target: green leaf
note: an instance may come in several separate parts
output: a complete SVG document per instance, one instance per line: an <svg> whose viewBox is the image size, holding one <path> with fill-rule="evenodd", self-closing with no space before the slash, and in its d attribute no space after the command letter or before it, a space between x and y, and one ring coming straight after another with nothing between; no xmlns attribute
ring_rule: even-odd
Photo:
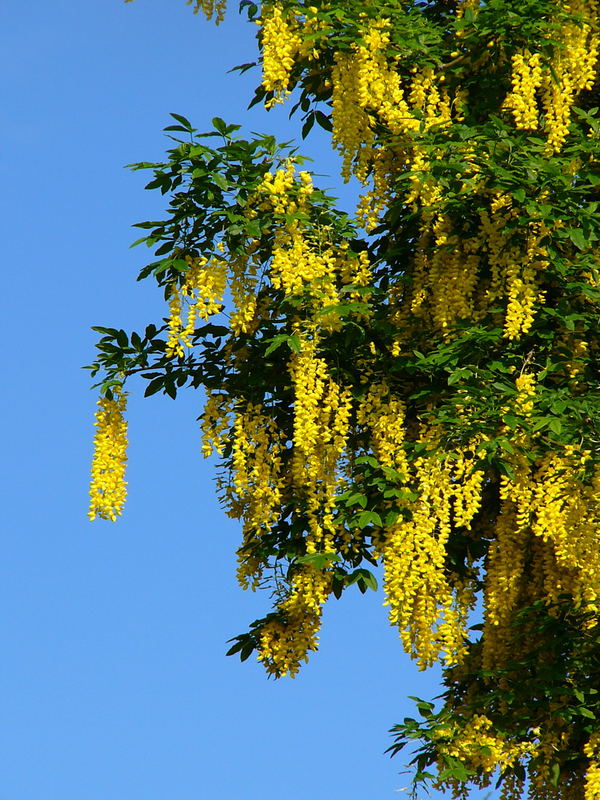
<svg viewBox="0 0 600 800"><path fill-rule="evenodd" d="M552 402L550 406L551 410L554 414L561 414L567 409L569 405L568 401L564 400L557 400Z"/></svg>
<svg viewBox="0 0 600 800"><path fill-rule="evenodd" d="M374 591L378 591L378 582L374 574L367 570L363 571L366 573L363 577L364 582L366 586Z"/></svg>
<svg viewBox="0 0 600 800"><path fill-rule="evenodd" d="M447 381L449 385L453 385L464 379L471 377L473 373L470 369L465 368L461 368L456 370L450 374Z"/></svg>
<svg viewBox="0 0 600 800"><path fill-rule="evenodd" d="M339 575L334 575L331 586L332 592L336 599L340 599L344 590L344 582L343 578Z"/></svg>
<svg viewBox="0 0 600 800"><path fill-rule="evenodd" d="M428 718L432 716L432 712L434 708L434 704L430 702L426 701L418 700L416 704L418 709L422 716Z"/></svg>
<svg viewBox="0 0 600 800"><path fill-rule="evenodd" d="M227 656L233 655L240 651L242 649L243 645L243 641L239 640L227 650L226 655Z"/></svg>
<svg viewBox="0 0 600 800"><path fill-rule="evenodd" d="M364 509L367 504L367 498L364 494L358 493L353 493L347 498L346 503L347 506L359 505Z"/></svg>
<svg viewBox="0 0 600 800"><path fill-rule="evenodd" d="M227 126L223 119L219 117L214 117L212 120L212 124L215 129L216 130L223 135L227 135Z"/></svg>
<svg viewBox="0 0 600 800"><path fill-rule="evenodd" d="M162 129L166 132L173 132L188 133L189 129L181 125L169 125ZM149 186L145 188L153 188Z"/></svg>
<svg viewBox="0 0 600 800"><path fill-rule="evenodd" d="M470 773L464 765L459 764L457 765L443 770L440 774L440 780L452 779L461 782L467 782Z"/></svg>
<svg viewBox="0 0 600 800"><path fill-rule="evenodd" d="M399 517L399 512L395 511L390 511L386 514L385 521L385 527L390 528L396 522Z"/></svg>
<svg viewBox="0 0 600 800"><path fill-rule="evenodd" d="M301 130L301 135L304 140L307 137L313 126L315 122L315 114L310 112L307 116Z"/></svg>
<svg viewBox="0 0 600 800"><path fill-rule="evenodd" d="M498 459L496 463L499 473L507 477L512 481L514 481L516 476L515 472L513 467L505 461Z"/></svg>
<svg viewBox="0 0 600 800"><path fill-rule="evenodd" d="M255 649L255 645L253 641L248 641L250 642L245 643L240 652L240 661L244 661L248 659L254 650Z"/></svg>
<svg viewBox="0 0 600 800"><path fill-rule="evenodd" d="M282 345L284 342L288 342L289 338L288 334L278 334L270 340L269 339L270 343L265 352L264 355L267 356L269 355Z"/></svg>
<svg viewBox="0 0 600 800"><path fill-rule="evenodd" d="M363 464L367 464L374 468L379 468L379 463L375 457L371 456L361 456L357 458L355 463L358 465Z"/></svg>
<svg viewBox="0 0 600 800"><path fill-rule="evenodd" d="M569 237L575 246L580 250L584 250L589 247L589 243L584 236L583 231L579 228L570 228L566 230Z"/></svg>
<svg viewBox="0 0 600 800"><path fill-rule="evenodd" d="M191 124L186 118L181 115L171 112L169 115L183 126L185 130L191 133L195 130Z"/></svg>
<svg viewBox="0 0 600 800"><path fill-rule="evenodd" d="M116 329L99 326L91 326L91 330L107 335L114 338L118 334Z"/></svg>
<svg viewBox="0 0 600 800"><path fill-rule="evenodd" d="M301 353L301 345L299 336L295 334L287 338L287 343L290 349L295 353Z"/></svg>
<svg viewBox="0 0 600 800"><path fill-rule="evenodd" d="M562 430L562 424L558 418L552 418L548 424L549 429L552 430L555 434L559 435Z"/></svg>
<svg viewBox="0 0 600 800"><path fill-rule="evenodd" d="M218 173L213 173L212 178L213 182L220 188L225 191L229 189L229 184L226 178L222 174Z"/></svg>
<svg viewBox="0 0 600 800"><path fill-rule="evenodd" d="M577 713L581 716L592 719L596 719L596 715L589 709L585 707L579 707L576 709L576 713Z"/></svg>
<svg viewBox="0 0 600 800"><path fill-rule="evenodd" d="M334 552L319 552L317 553L307 554L296 559L297 563L304 565L310 566L320 571L327 567L332 563L340 560L340 556Z"/></svg>
<svg viewBox="0 0 600 800"><path fill-rule="evenodd" d="M316 110L315 113L316 120L319 125L325 130L329 132L333 130L331 119L320 110Z"/></svg>
<svg viewBox="0 0 600 800"><path fill-rule="evenodd" d="M360 591L364 594L368 588L376 591L378 587L378 583L374 575L369 570L362 568L355 570L350 574L345 577L345 581L346 585L358 584L357 585Z"/></svg>
<svg viewBox="0 0 600 800"><path fill-rule="evenodd" d="M148 385L145 390L144 395L146 397L150 396L156 393L163 388L164 382L163 376L153 379Z"/></svg>
<svg viewBox="0 0 600 800"><path fill-rule="evenodd" d="M370 525L376 525L380 527L382 526L382 522L381 518L377 512L366 510L359 514L357 519L357 523L360 528L364 528Z"/></svg>

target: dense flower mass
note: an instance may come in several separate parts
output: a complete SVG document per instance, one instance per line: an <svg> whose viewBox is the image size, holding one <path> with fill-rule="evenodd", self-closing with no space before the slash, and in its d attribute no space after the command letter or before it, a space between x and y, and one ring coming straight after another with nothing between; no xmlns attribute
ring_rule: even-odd
<svg viewBox="0 0 600 800"><path fill-rule="evenodd" d="M92 477L90 489L90 510L88 515L92 521L97 517L114 521L122 512L126 497L126 483L124 479L127 457L127 424L123 416L126 404L126 395L118 392L113 399L101 398L98 402L99 409L96 413L96 432L94 442L94 453L92 463Z"/></svg>
<svg viewBox="0 0 600 800"><path fill-rule="evenodd" d="M173 396L186 383L207 393L200 419L203 455L218 458L217 492L228 514L242 522L237 574L243 588L271 590L273 609L237 638L230 652L255 653L270 676L294 675L317 648L324 603L356 584L361 591L378 586L372 568L380 566L390 622L421 669L441 662L446 690L440 712L422 702L423 721L405 720L398 737L421 742L419 774L435 771L434 785L459 797L500 777L505 800L600 800L600 647L597 621L600 599L600 227L600 122L598 118L599 13L596 0L547 0L533 5L506 1L301 3L242 4L256 25L262 75L255 97L268 108L291 97L308 133L315 122L330 131L344 181L357 180L362 192L352 216L339 212L295 151L264 135L247 141L217 117L210 134L198 134L183 117L170 130L185 132L149 184L172 196L166 221L145 224L160 259L142 269L163 287L169 310L164 327L149 326L144 337L104 328L96 370L107 376L98 417L90 515L114 519L124 505L124 394L109 395L124 377L139 371L150 381L148 393L161 390ZM220 19L224 3L197 3L195 8Z"/></svg>

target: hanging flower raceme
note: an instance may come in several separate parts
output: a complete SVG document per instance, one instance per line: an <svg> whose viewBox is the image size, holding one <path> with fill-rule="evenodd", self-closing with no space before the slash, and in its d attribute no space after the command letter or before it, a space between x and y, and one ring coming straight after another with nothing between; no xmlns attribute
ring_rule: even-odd
<svg viewBox="0 0 600 800"><path fill-rule="evenodd" d="M513 89L504 102L504 106L512 111L517 129L535 130L538 125L538 117L539 111L536 100L536 91L541 87L543 80L543 74L541 66L541 56L538 52L533 55L527 49L523 52L515 54L512 59L512 81Z"/></svg>
<svg viewBox="0 0 600 800"><path fill-rule="evenodd" d="M262 27L262 37L263 85L266 91L274 93L269 105L283 102L289 92L289 83L296 56L300 50L303 42L296 19L279 4L266 5L262 8L262 15L259 23Z"/></svg>
<svg viewBox="0 0 600 800"><path fill-rule="evenodd" d="M207 320L222 309L223 299L227 284L227 264L223 259L186 256L185 261L188 266L183 285L172 284L170 290L171 294L169 302L169 335L166 351L168 356L184 356L184 347L192 347L192 341L198 319ZM187 306L187 316L185 323L182 317L184 306Z"/></svg>
<svg viewBox="0 0 600 800"><path fill-rule="evenodd" d="M561 149L567 137L572 114L572 109L582 91L593 87L597 73L597 65L600 42L597 23L597 3L593 0L577 0L563 5L561 22L551 59L544 59L541 53L532 53L527 49L512 56L512 90L505 99L504 108L512 112L517 128L532 131L538 129L541 114L543 114L543 129L547 137L547 153L554 153Z"/></svg>
<svg viewBox="0 0 600 800"><path fill-rule="evenodd" d="M90 490L90 510L88 515L92 521L97 517L113 521L121 514L125 501L127 492L124 478L127 459L127 424L124 418L126 403L126 395L120 391L113 389L113 398L102 397L98 402L99 409L96 413L94 448L91 472L92 476Z"/></svg>

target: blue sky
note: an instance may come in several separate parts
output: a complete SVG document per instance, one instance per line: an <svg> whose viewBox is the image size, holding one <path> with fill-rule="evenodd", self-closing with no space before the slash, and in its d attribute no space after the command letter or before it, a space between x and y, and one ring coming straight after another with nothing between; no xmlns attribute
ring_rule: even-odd
<svg viewBox="0 0 600 800"><path fill-rule="evenodd" d="M161 196L143 191L144 175L122 168L133 161L160 159L166 144L162 131L172 110L188 117L198 129L208 129L213 115L288 139L296 133L283 109L245 111L257 74L226 74L233 65L254 59L254 28L232 12L220 29L195 16L182 0L28 0L4 0L0 7L2 76L3 284L4 387L1 397L6 456L3 460L4 520L0 559L0 753L0 800L366 800L392 800L406 783L401 758L389 760L387 728L413 710L405 695L436 695L436 673L420 674L402 652L396 632L388 626L381 595L352 595L327 607L319 652L296 680L268 681L259 665L224 657L225 642L268 609L268 596L241 592L234 578L239 526L220 511L214 497L211 465L201 460L197 423L201 399L190 392L174 402L159 395L143 401L141 384L133 384L129 410L130 433L129 502L118 523L87 522L87 493L95 401L87 373L79 367L94 359L92 324L136 329L164 314L160 292L134 279L148 252L128 246L137 235L130 225L161 213ZM302 147L316 159L315 170L334 175L329 184L348 197L336 178L337 162L325 137L315 136Z"/></svg>

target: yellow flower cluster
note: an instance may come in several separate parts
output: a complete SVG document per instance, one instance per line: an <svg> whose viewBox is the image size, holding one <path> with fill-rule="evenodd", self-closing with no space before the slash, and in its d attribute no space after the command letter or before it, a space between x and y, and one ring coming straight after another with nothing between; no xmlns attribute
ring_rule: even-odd
<svg viewBox="0 0 600 800"><path fill-rule="evenodd" d="M417 458L414 464L414 489L419 499L409 503L411 519L398 518L386 531L381 546L385 575L386 605L390 606L390 622L399 627L404 647L416 660L422 670L440 659L449 664L459 662L465 652L466 618L474 602L473 592L466 586L449 584L445 568L446 546L453 521L468 529L481 503L482 477L473 475L473 453L461 452L456 462L428 457ZM393 428L393 438L398 439L398 430Z"/></svg>
<svg viewBox="0 0 600 800"><path fill-rule="evenodd" d="M305 288L312 294L320 295L323 300L323 306L335 304L338 300L335 283L331 279L336 271L336 258L334 250L328 247L322 248L320 252L314 249L310 241L306 240L300 230L296 229L290 235L286 245L278 247L275 252L271 266L272 283L276 289L283 288L287 296L300 295Z"/></svg>
<svg viewBox="0 0 600 800"><path fill-rule="evenodd" d="M293 578L291 595L280 606L285 621L273 620L266 623L261 629L258 660L262 662L267 672L278 678L287 675L295 677L302 663L308 660L308 654L318 649L318 633L321 624L322 606L329 594L330 576L326 571L320 571L310 567L302 567Z"/></svg>
<svg viewBox="0 0 600 800"><path fill-rule="evenodd" d="M479 455L478 442L473 442L471 446L461 448L455 455L453 466L453 484L452 489L454 506L453 511L453 521L456 526L471 530L474 517L481 508L484 477L484 471L475 468L475 461Z"/></svg>
<svg viewBox="0 0 600 800"><path fill-rule="evenodd" d="M357 424L367 427L370 433L371 445L374 454L382 466L392 468L404 476L404 480L408 483L410 472L407 456L404 448L405 440L405 418L406 408L404 403L392 394L388 385L384 382L372 384L361 400L356 412Z"/></svg>
<svg viewBox="0 0 600 800"><path fill-rule="evenodd" d="M566 367L569 377L576 381L578 376L584 372L586 364L590 358L590 344L585 340L572 335L566 343L572 352L572 358L566 363Z"/></svg>
<svg viewBox="0 0 600 800"><path fill-rule="evenodd" d="M259 211L270 215L275 243L267 274L272 285L289 296L306 295L311 299L312 316L295 328L299 351L291 356L289 367L294 397L294 424L291 444L276 427L266 408L251 404L234 410L219 397L208 395L202 421L204 453L220 452L228 441L231 449L231 477L220 482L220 490L231 515L243 520L243 541L238 553L239 562L238 577L244 587L260 585L264 565L255 553L261 538L268 533L287 497L299 504L294 514L302 513L308 519L307 554L334 551L335 526L333 517L337 493L343 480L342 464L349 431L352 400L350 392L331 377L327 363L318 354L319 332L337 326L339 316L322 312L339 301L342 289L346 297L359 299L358 288L368 285L372 277L367 253L353 254L346 244L329 243L330 231L311 227L301 212L309 212L309 200L314 190L309 173L296 174L292 162L273 173L266 173L250 204L249 217ZM294 574L288 597L277 605L281 617L265 624L260 634L259 658L271 675L295 674L308 653L317 648L322 604L329 593L330 574L304 566ZM255 246L250 242L246 257L236 257L229 263L231 293L239 312L241 296L248 308L256 297L258 261L254 260ZM233 314L230 319L233 336L237 335Z"/></svg>
<svg viewBox="0 0 600 800"><path fill-rule="evenodd" d="M223 500L228 508L230 516L243 519L243 542L238 552L239 565L238 578L243 586L247 587L249 580L255 586L261 578L260 571L256 572L256 563L252 550L252 544L263 535L269 532L278 516L287 479L284 473L282 457L285 446L283 439L273 420L262 406L250 404L243 409L236 411L230 441L232 449L232 470L231 481L225 486L221 485ZM223 441L223 432L218 433L218 445ZM226 423L226 417L217 429Z"/></svg>
<svg viewBox="0 0 600 800"><path fill-rule="evenodd" d="M484 715L475 714L460 728L456 727L448 742L440 743L440 752L447 756L458 759L468 768L475 771L480 769L488 778L498 768L502 771L524 757L533 753L536 746L530 743L521 743L511 742L494 732L491 720ZM482 785L487 785L485 778Z"/></svg>
<svg viewBox="0 0 600 800"><path fill-rule="evenodd" d="M514 501L508 499L509 490L512 497L527 493L527 487L521 479L511 483L506 479L501 486L502 505L494 526L494 539L490 543L486 569L484 599L485 607L482 663L485 669L504 664L510 651L510 641L509 624L514 610L525 589L527 579L525 575L525 560L529 536L518 519ZM527 506L522 513L528 510Z"/></svg>
<svg viewBox="0 0 600 800"><path fill-rule="evenodd" d="M482 285L477 304L483 310L501 298L506 297L507 306L504 322L504 336L511 340L517 339L530 330L535 318L535 306L544 303L546 293L538 288L538 277L549 264L547 250L541 242L547 232L545 227L537 223L530 223L523 243L511 238L509 224L518 213L512 206L512 198L502 193L493 193L489 201L489 209L480 210L480 231L470 246L486 256L490 275L487 285Z"/></svg>
<svg viewBox="0 0 600 800"><path fill-rule="evenodd" d="M505 274L507 286L508 301L504 329L504 336L509 339L515 339L528 332L534 321L534 308L536 303L544 299L544 294L537 289L535 278L536 271L528 266L515 263L508 265Z"/></svg>
<svg viewBox="0 0 600 800"><path fill-rule="evenodd" d="M515 384L517 391L516 402L516 406L520 414L526 417L530 417L534 407L534 400L536 392L536 376L530 373L523 373L516 378Z"/></svg>
<svg viewBox="0 0 600 800"><path fill-rule="evenodd" d="M230 289L233 308L228 322L232 333L235 337L244 334L252 334L258 325L259 321L259 311L256 292L258 282L256 276L258 265L253 259L246 256L233 259L230 265Z"/></svg>
<svg viewBox="0 0 600 800"><path fill-rule="evenodd" d="M177 285L173 284L171 288L171 293L169 301L169 313L168 328L169 334L166 349L166 353L168 357L178 356L183 358L184 352L184 348L181 342L181 335L183 330L182 309L182 298Z"/></svg>
<svg viewBox="0 0 600 800"><path fill-rule="evenodd" d="M590 453L567 445L563 455L552 455L541 462L536 473L532 499L532 533L552 547L552 561L545 577L544 592L548 601L557 600L561 593L568 592L572 594L576 604L593 611L597 611L597 603L600 598L600 551L597 541L597 528L599 517L599 498L594 496L594 489L581 481L581 469L589 459Z"/></svg>
<svg viewBox="0 0 600 800"><path fill-rule="evenodd" d="M316 355L316 342L303 337L300 352L293 355L290 365L290 371L294 392L294 420L291 477L295 490L305 497L311 535L307 544L307 552L314 552L318 549L331 551L334 528L332 520L336 491L342 481L339 468L348 436L352 399L348 389L341 386L329 376L326 362Z"/></svg>
<svg viewBox="0 0 600 800"><path fill-rule="evenodd" d="M440 752L447 756L460 759L464 765L475 773L469 777L469 783L482 788L490 786L491 779L502 773L502 787L498 797L502 800L580 800L584 797L581 771L561 770L558 779L554 771L557 751L568 748L569 732L563 729L563 720L556 719L556 730L542 730L538 727L531 730L535 741L513 741L493 729L493 724L487 716L479 714L468 720L464 726L446 726L447 730L440 735ZM454 797L467 798L465 784L450 777L437 783L437 788L452 789Z"/></svg>
<svg viewBox="0 0 600 800"><path fill-rule="evenodd" d="M210 259L187 256L185 260L188 265L184 284L180 287L172 283L169 305L169 337L167 343L166 354L170 357L174 355L184 356L184 347L191 347L197 319L208 320L210 316L220 312L227 283L227 263L222 259L214 258ZM184 303L189 307L185 326L183 322L182 315Z"/></svg>
<svg viewBox="0 0 600 800"><path fill-rule="evenodd" d="M363 31L361 44L353 44L350 52L337 52L332 72L333 144L342 154L342 175L347 181L353 172L365 186L371 179L373 185L360 199L357 219L370 231L377 224L380 213L385 207L393 178L403 167L413 171L412 190L408 203L422 197L424 206L437 199L439 190L429 173L429 163L412 135L433 126L445 126L451 123L452 100L430 67L416 72L408 88L403 87L394 60L389 57L390 41L389 20L371 21ZM384 124L396 141L393 153L374 147L374 129L377 123Z"/></svg>
<svg viewBox="0 0 600 800"><path fill-rule="evenodd" d="M354 101L368 113L377 113L395 135L403 135L410 131L418 130L420 123L412 113L408 103L397 71L388 65L387 51L389 47L390 40L388 19L371 23L363 33L363 44L355 45L355 57L358 68L357 96Z"/></svg>
<svg viewBox="0 0 600 800"><path fill-rule="evenodd" d="M265 205L259 205L261 211L272 210L277 214L282 215L291 209L295 211L296 205L289 195L295 183L295 165L289 160L285 168L272 172L266 172L258 189L258 195L265 195L264 199L269 202ZM302 173L302 182L307 188L309 194L311 190L311 176L307 173Z"/></svg>
<svg viewBox="0 0 600 800"><path fill-rule="evenodd" d="M258 660L262 662L268 674L278 678L286 676L295 677L302 663L308 660L308 654L318 649L318 632L320 620L305 614L295 621L299 624L295 625L274 620L267 622L261 629Z"/></svg>
<svg viewBox="0 0 600 800"><path fill-rule="evenodd" d="M278 4L263 6L260 22L262 29L262 49L263 71L262 85L269 92L274 92L274 97L268 105L282 102L289 93L288 87L295 59L302 46L303 40L298 28L297 20L288 13Z"/></svg>
<svg viewBox="0 0 600 800"><path fill-rule="evenodd" d="M370 179L372 183L372 187L364 192L359 199L356 211L356 221L368 232L372 230L379 224L381 215L387 207L392 197L391 186L393 177L396 173L398 164L405 159L401 152L392 148L379 148L371 150L370 159Z"/></svg>
<svg viewBox="0 0 600 800"><path fill-rule="evenodd" d="M360 75L360 65L353 54L337 52L335 56L335 62L332 72L333 93L332 98L332 119L333 125L332 142L342 155L341 175L348 182L353 171L362 182L366 181L372 152L373 134L370 117L364 109L356 104Z"/></svg>
<svg viewBox="0 0 600 800"><path fill-rule="evenodd" d="M368 149L371 136L364 136L375 125L375 116L388 127L391 133L397 136L405 136L424 127L449 124L451 117L451 102L446 91L438 89L433 71L429 66L415 75L407 97L396 69L388 63L388 53L390 41L389 20L379 20L371 23L363 33L361 44L354 44L350 53L336 55L336 64L333 71L333 140L344 156L344 175L349 177L350 165L361 149ZM359 158L357 174L361 180L365 178L366 163Z"/></svg>
<svg viewBox="0 0 600 800"><path fill-rule="evenodd" d="M471 10L476 13L481 4L481 0L460 0L457 4L456 15L458 19L463 18L467 10ZM464 35L464 31L460 30L457 33L457 37L459 34Z"/></svg>
<svg viewBox="0 0 600 800"><path fill-rule="evenodd" d="M294 392L294 426L290 468L280 480L282 489L286 480L291 484L290 494L299 502L303 497L309 525L306 547L307 554L334 551L335 526L333 521L336 493L342 479L339 467L347 441L352 399L348 390L339 386L329 375L325 361L316 355L316 341L302 336L300 352L291 358L290 371ZM289 597L278 605L284 621L270 621L261 629L259 658L269 673L278 677L288 674L293 677L310 652L317 649L322 607L329 595L331 578L328 571L302 565L294 574ZM249 484L243 460L249 456L244 454L247 423L236 429L233 457L235 481ZM278 460L272 450L268 453L255 453L251 458L268 462L268 470ZM257 488L249 486L248 503L255 502ZM272 496L259 499L261 506L270 505ZM245 511L245 525L247 529L249 513ZM242 557L248 538L240 551ZM242 561L242 575L247 575ZM268 432L272 441L275 431ZM275 468L283 475L278 463Z"/></svg>
<svg viewBox="0 0 600 800"><path fill-rule="evenodd" d="M274 250L270 268L270 280L275 289L283 289L286 295L291 297L303 294L310 296L313 314L318 315L318 326L322 329L334 329L339 326L339 316L333 307L344 299L340 292L350 285L361 287L369 285L371 274L368 253L364 251L357 255L350 253L347 242L333 244L327 241L330 231L325 227L319 230L294 217L295 212L307 212L309 199L314 190L310 174L306 172L299 172L298 177L300 181L294 200L289 194L296 183L293 165L290 163L285 169L266 173L257 193L256 200L264 212L272 211L285 219L276 229ZM356 292L350 292L349 299L359 299Z"/></svg>
<svg viewBox="0 0 600 800"><path fill-rule="evenodd" d="M541 65L541 56L538 52L533 55L527 49L523 52L515 54L512 59L512 80L513 90L506 98L504 106L512 111L518 129L535 130L538 125L538 109L535 96L537 90L541 87L543 76Z"/></svg>
<svg viewBox="0 0 600 800"><path fill-rule="evenodd" d="M574 16L563 24L559 39L551 64L553 70L547 76L542 101L546 120L545 124L548 140L548 150L556 152L561 148L567 136L571 115L571 110L579 93L583 90L592 88L596 79L600 39L598 33L597 16L598 12L596 0L571 0L564 3L564 10Z"/></svg>
<svg viewBox="0 0 600 800"><path fill-rule="evenodd" d="M290 295L306 292L315 299L315 316L295 329L300 351L292 355L289 368L294 396L294 423L291 447L263 407L251 405L236 410L231 426L231 408L209 394L203 417L204 452L220 451L228 440L231 448L231 479L219 485L230 515L243 519L243 541L239 551L238 577L244 587L259 585L264 565L255 555L260 538L267 534L286 498L293 497L309 520L306 553L333 551L335 530L333 518L336 494L342 480L341 464L348 436L352 401L350 391L331 378L326 362L317 355L319 333L332 323L319 310L338 299L338 287L359 287L369 283L371 275L367 254L350 254L347 246L327 245L327 231L318 239L298 221L288 221L295 210L303 210L313 190L309 174L300 172L298 184L291 164L273 174L267 173L253 200L254 205L273 213L275 245L269 272L270 282ZM277 605L282 617L268 622L260 633L259 659L273 675L295 674L308 653L316 648L322 605L329 593L330 575L304 565L294 576L289 596ZM240 259L237 280L252 277L253 265ZM234 261L231 272L238 269Z"/></svg>
<svg viewBox="0 0 600 800"><path fill-rule="evenodd" d="M416 247L410 304L413 314L426 320L442 333L446 333L457 320L476 318L475 293L478 283L481 260L475 241L455 234L448 218L440 214L431 220L431 225L423 228Z"/></svg>
<svg viewBox="0 0 600 800"><path fill-rule="evenodd" d="M302 505L293 514L303 513L308 519L307 553L333 551L335 531L333 517L336 495L343 477L341 466L349 430L351 407L350 391L331 378L326 362L317 355L319 332L334 324L321 309L339 300L339 291L346 286L348 296L359 298L355 289L368 284L372 278L367 253L352 254L347 245L328 244L329 231L314 231L306 222L292 219L295 211L309 211L308 201L314 190L310 175L301 171L297 177L291 162L278 171L266 174L250 203L249 218L258 210L271 214L275 246L267 274L273 286L291 296L306 293L314 299L313 317L298 326L295 334L301 347L290 359L290 374L294 395L294 426L291 444L276 426L267 408L253 403L235 409L220 395L208 393L202 419L203 453L222 452L227 444L231 450L231 476L219 478L220 493L230 515L243 520L243 540L238 553L238 578L244 587L260 585L265 564L256 554L261 538L267 535L287 497ZM331 578L327 571L304 566L293 575L289 596L278 604L280 617L267 623L260 633L259 659L273 675L295 674L308 653L316 649L322 602L327 598ZM249 242L245 255L232 258L227 268L235 309L229 320L233 336L251 328L243 309L256 308L258 258L256 244ZM173 324L179 344L182 340L183 326Z"/></svg>
<svg viewBox="0 0 600 800"><path fill-rule="evenodd" d="M215 453L222 456L224 447L228 438L231 425L231 399L223 395L217 395L207 389L205 404L201 416L202 454L206 459Z"/></svg>
<svg viewBox="0 0 600 800"><path fill-rule="evenodd" d="M595 81L600 42L597 23L597 0L573 0L562 4L563 11L571 16L562 23L552 57L544 64L540 53L532 54L527 50L512 56L512 90L505 100L504 107L512 112L518 129L537 130L540 105L544 115L544 129L547 135L548 153L560 151L567 135L571 117L571 110L581 90L592 88ZM536 101L536 93L540 93L541 105Z"/></svg>
<svg viewBox="0 0 600 800"><path fill-rule="evenodd" d="M550 605L566 594L571 595L576 606L595 613L600 599L600 547L596 536L600 517L600 484L584 482L582 471L591 457L589 452L570 445L564 447L562 453L548 455L533 467L522 457L514 459L515 478L502 477L500 490L501 508L495 527L496 536L489 548L485 590L485 623L483 661L486 668L502 665L510 654L511 638L509 623L515 608L526 601L532 603L541 599ZM531 401L533 386L523 387L523 402L528 406Z"/></svg>
<svg viewBox="0 0 600 800"><path fill-rule="evenodd" d="M203 12L208 20L210 20L214 17L217 25L222 21L223 21L227 4L227 0L187 0L188 5L194 4L194 13Z"/></svg>
<svg viewBox="0 0 600 800"><path fill-rule="evenodd" d="M89 519L93 520L97 517L113 521L121 514L126 498L126 483L124 479L127 459L127 424L124 418L126 403L126 395L114 390L114 399L101 398L98 402L99 408L95 416L96 432L94 442L94 452L91 471L90 504Z"/></svg>

